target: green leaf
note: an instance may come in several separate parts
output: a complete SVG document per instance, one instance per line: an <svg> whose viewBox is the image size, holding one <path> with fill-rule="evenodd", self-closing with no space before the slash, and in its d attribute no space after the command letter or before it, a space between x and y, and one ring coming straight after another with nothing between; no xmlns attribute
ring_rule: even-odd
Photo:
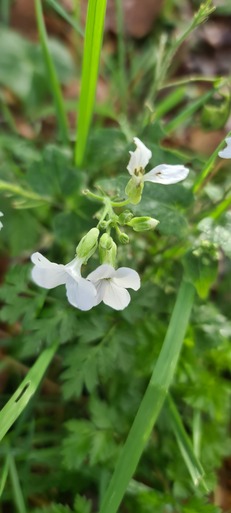
<svg viewBox="0 0 231 513"><path fill-rule="evenodd" d="M217 248L212 244L207 241L203 241L201 246L194 250L187 253L184 258L184 265L185 269L186 277L195 287L199 296L203 299L207 298L209 292L217 277L218 271L218 261Z"/></svg>
<svg viewBox="0 0 231 513"><path fill-rule="evenodd" d="M42 195L50 195L59 198L63 201L63 197L74 195L83 185L83 175L79 173L77 174L75 169L71 163L71 153L66 149L62 149L54 145L47 145L44 150L43 154L39 161L36 161L31 164L27 172L27 179L29 184L33 190Z"/></svg>
<svg viewBox="0 0 231 513"><path fill-rule="evenodd" d="M77 513L91 513L92 509L91 501L87 500L85 497L78 495L75 497L74 504L74 512Z"/></svg>

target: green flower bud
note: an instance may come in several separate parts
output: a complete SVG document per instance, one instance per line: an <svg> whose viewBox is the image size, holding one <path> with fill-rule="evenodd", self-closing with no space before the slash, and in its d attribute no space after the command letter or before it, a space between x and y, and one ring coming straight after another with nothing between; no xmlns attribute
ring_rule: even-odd
<svg viewBox="0 0 231 513"><path fill-rule="evenodd" d="M136 177L132 177L129 181L125 189L125 192L129 199L131 203L136 204L137 204L140 202L144 185L142 181L136 179Z"/></svg>
<svg viewBox="0 0 231 513"><path fill-rule="evenodd" d="M159 224L159 221L153 218L149 217L143 217L135 217L130 221L127 224L127 225L132 227L134 231L140 232L153 229Z"/></svg>
<svg viewBox="0 0 231 513"><path fill-rule="evenodd" d="M98 226L99 226L100 229L105 230L106 229L108 225L108 221L103 220L103 221L100 222Z"/></svg>
<svg viewBox="0 0 231 513"><path fill-rule="evenodd" d="M97 228L92 228L81 240L76 249L76 253L77 257L83 259L85 263L87 262L89 258L93 255L96 250L98 245L98 241L99 231Z"/></svg>
<svg viewBox="0 0 231 513"><path fill-rule="evenodd" d="M119 224L124 225L128 223L132 218L133 216L132 212L128 211L130 210L126 210L120 214L118 218L118 220Z"/></svg>
<svg viewBox="0 0 231 513"><path fill-rule="evenodd" d="M118 230L117 231L117 235L119 240L121 244L128 244L129 242L129 238L127 234Z"/></svg>
<svg viewBox="0 0 231 513"><path fill-rule="evenodd" d="M226 123L228 118L230 114L230 100L229 95L225 94L221 94L219 97L215 97L209 100L203 107L201 116L201 120L202 124L205 129L213 130L217 130L223 128Z"/></svg>
<svg viewBox="0 0 231 513"><path fill-rule="evenodd" d="M112 265L114 268L116 263L117 250L117 246L111 236L106 233L104 233L101 237L99 243L99 254L101 263L106 263Z"/></svg>

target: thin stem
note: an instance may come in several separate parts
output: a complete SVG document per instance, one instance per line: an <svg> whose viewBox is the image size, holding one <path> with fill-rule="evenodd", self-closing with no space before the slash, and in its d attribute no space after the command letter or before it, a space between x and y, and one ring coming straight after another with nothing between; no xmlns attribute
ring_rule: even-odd
<svg viewBox="0 0 231 513"><path fill-rule="evenodd" d="M194 114L201 107L212 97L215 91L214 87L213 89L199 97L200 98L191 103L184 109L171 121L164 127L165 132L168 134L172 132L179 126Z"/></svg>
<svg viewBox="0 0 231 513"><path fill-rule="evenodd" d="M230 195L222 201L216 208L214 208L210 215L213 219L217 219L230 207L231 203L231 195Z"/></svg>
<svg viewBox="0 0 231 513"><path fill-rule="evenodd" d="M124 446L119 458L117 464L101 506L100 513L116 513L128 486L130 480L135 471L140 458L163 404L174 374L182 345L193 303L194 295L194 287L189 283L183 280L178 293L176 302L162 348L151 378Z"/></svg>
<svg viewBox="0 0 231 513"><path fill-rule="evenodd" d="M127 100L126 102L127 94L127 90L126 63L125 38L124 33L124 24L123 13L122 0L116 0L115 2L117 22L118 57L118 73L119 77L120 97L123 112L125 111Z"/></svg>
<svg viewBox="0 0 231 513"><path fill-rule="evenodd" d="M194 486L198 486L199 482L204 485L207 492L207 488L203 480L204 473L205 473L199 460L195 453L193 448L192 443L186 431L173 399L171 397L169 393L165 405L167 408L167 413L181 454L184 460L192 479Z"/></svg>
<svg viewBox="0 0 231 513"><path fill-rule="evenodd" d="M0 499L2 495L4 490L8 475L9 471L9 463L10 465L9 456L9 452L6 457L4 465L1 473L0 488Z"/></svg>
<svg viewBox="0 0 231 513"><path fill-rule="evenodd" d="M12 484L13 491L15 503L16 507L17 507L18 513L27 513L27 508L26 508L23 496L21 487L17 470L12 454L9 454L9 472Z"/></svg>
<svg viewBox="0 0 231 513"><path fill-rule="evenodd" d="M212 77L197 75L193 76L190 76L176 80L169 81L168 83L162 85L159 89L160 90L166 89L168 88L177 87L183 85L187 85L191 83L200 82L211 83L215 83L219 81L221 81L221 77ZM225 85L225 81L222 79L222 85Z"/></svg>
<svg viewBox="0 0 231 513"><path fill-rule="evenodd" d="M82 29L77 21L73 19L73 17L69 15L66 11L57 1L53 0L46 0L47 3L64 19L70 24L79 35L83 36L84 34Z"/></svg>
<svg viewBox="0 0 231 513"><path fill-rule="evenodd" d="M36 193L32 191L27 190L17 185L15 185L9 182L5 182L1 180L0 181L0 190L8 192L28 199L36 201L40 201L51 202L51 198L50 198L46 196L41 196Z"/></svg>
<svg viewBox="0 0 231 513"><path fill-rule="evenodd" d="M196 180L194 185L193 192L195 193L199 192L203 185L205 180L212 170L214 165L214 163L218 155L218 153L222 148L224 144L224 140L222 140L210 157L206 163L200 174ZM231 133L231 131L229 131L225 138L230 137Z"/></svg>
<svg viewBox="0 0 231 513"><path fill-rule="evenodd" d="M35 5L37 21L38 29L42 47L44 59L45 64L47 69L48 79L50 86L51 92L53 96L58 120L60 133L63 143L66 144L69 140L69 134L68 123L62 94L59 82L54 64L50 53L47 35L46 28L44 23L42 7L41 0L35 0Z"/></svg>
<svg viewBox="0 0 231 513"><path fill-rule="evenodd" d="M193 446L196 457L199 458L201 453L201 436L202 432L201 425L201 412L198 410L194 410L193 419Z"/></svg>
<svg viewBox="0 0 231 513"><path fill-rule="evenodd" d="M105 201L105 197L101 196L98 195L94 193L87 189L86 188L83 192L83 194L90 198L91 198L97 201L103 202Z"/></svg>
<svg viewBox="0 0 231 513"><path fill-rule="evenodd" d="M117 207L119 208L127 205L131 202L130 201L129 199L119 202L117 202L111 201L111 204L113 208L117 208Z"/></svg>

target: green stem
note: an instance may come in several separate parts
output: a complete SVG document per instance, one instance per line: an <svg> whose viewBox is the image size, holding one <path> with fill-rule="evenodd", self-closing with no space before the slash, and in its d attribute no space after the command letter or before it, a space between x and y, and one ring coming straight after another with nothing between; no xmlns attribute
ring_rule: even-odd
<svg viewBox="0 0 231 513"><path fill-rule="evenodd" d="M36 193L32 191L27 190L17 185L15 185L9 182L5 182L2 180L0 180L0 191L4 191L9 192L16 195L29 199L36 201L44 201L51 202L51 198L45 196L41 196Z"/></svg>
<svg viewBox="0 0 231 513"><path fill-rule="evenodd" d="M172 132L179 126L188 119L207 102L207 100L211 98L216 90L213 88L208 92L207 92L191 103L184 109L171 121L167 124L165 125L164 129L167 134L171 133Z"/></svg>
<svg viewBox="0 0 231 513"><path fill-rule="evenodd" d="M82 36L84 35L82 30L79 24L73 18L73 17L69 15L66 11L57 1L53 0L46 0L47 3L64 19L71 25L78 34Z"/></svg>
<svg viewBox="0 0 231 513"><path fill-rule="evenodd" d="M98 201L103 202L105 201L105 197L101 196L98 195L94 193L87 189L86 188L83 192L83 194L90 198L95 200Z"/></svg>
<svg viewBox="0 0 231 513"><path fill-rule="evenodd" d="M160 87L160 90L166 89L174 87L178 87L183 85L187 85L191 83L200 82L211 83L215 84L221 81L221 77L212 77L206 76L197 75L193 76L189 76L178 80L173 80L168 82ZM222 80L222 84L225 85L226 81Z"/></svg>
<svg viewBox="0 0 231 513"><path fill-rule="evenodd" d="M230 195L221 202L213 210L210 215L213 219L217 219L230 207L231 203L231 195Z"/></svg>
<svg viewBox="0 0 231 513"><path fill-rule="evenodd" d="M194 452L197 458L199 458L201 453L201 437L202 433L201 422L201 414L200 410L194 410L193 419L193 444Z"/></svg>
<svg viewBox="0 0 231 513"><path fill-rule="evenodd" d="M117 26L118 63L119 86L120 90L120 99L122 107L123 112L125 112L127 101L127 93L128 89L127 85L126 68L126 49L125 45L124 24L124 18L123 11L122 0L116 0L115 3L116 10Z"/></svg>
<svg viewBox="0 0 231 513"><path fill-rule="evenodd" d="M224 145L224 140L221 141L221 142L212 154L206 163L205 167L202 170L200 174L196 180L194 185L193 192L196 193L201 189L203 185L205 180L209 174L212 170L214 166L215 161L218 155L218 153L222 148ZM226 136L226 138L231 136L231 130Z"/></svg>
<svg viewBox="0 0 231 513"><path fill-rule="evenodd" d="M100 513L116 513L121 502L144 449L163 404L174 374L187 326L193 303L194 295L194 287L189 283L183 280L178 293L176 302L162 348L151 378L124 446L117 463L115 470L104 498L100 509Z"/></svg>
<svg viewBox="0 0 231 513"><path fill-rule="evenodd" d="M128 205L130 202L130 200L128 199L120 202L117 202L111 201L111 204L113 208L119 207L118 208Z"/></svg>
<svg viewBox="0 0 231 513"><path fill-rule="evenodd" d="M175 404L169 393L168 393L167 399L165 403L167 410L168 417L170 421L180 452L184 460L192 479L194 486L198 486L199 483L203 483L207 492L207 488L203 480L204 471L198 458L195 454L193 446L191 441L185 429Z"/></svg>
<svg viewBox="0 0 231 513"><path fill-rule="evenodd" d="M14 499L16 507L17 507L18 513L27 513L27 508L26 508L24 500L17 470L12 454L9 454L9 472L12 484Z"/></svg>
<svg viewBox="0 0 231 513"><path fill-rule="evenodd" d="M38 29L42 47L43 52L44 60L47 70L48 79L50 86L51 92L53 96L58 120L60 133L63 143L67 144L69 140L69 136L68 123L62 94L55 67L51 56L49 48L47 35L43 17L43 13L42 9L41 0L35 0L35 5L37 21Z"/></svg>

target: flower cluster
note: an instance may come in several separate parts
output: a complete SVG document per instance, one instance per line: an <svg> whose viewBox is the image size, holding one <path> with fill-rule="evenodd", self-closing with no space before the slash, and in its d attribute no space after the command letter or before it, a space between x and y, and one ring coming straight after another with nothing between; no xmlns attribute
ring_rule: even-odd
<svg viewBox="0 0 231 513"><path fill-rule="evenodd" d="M151 151L137 138L133 138L137 147L134 152L130 152L130 158L127 169L131 177L126 187L125 192L128 198L121 202L115 202L105 195L101 197L87 191L89 196L103 202L103 207L97 228L91 229L82 239L77 247L75 258L69 263L65 265L51 262L38 252L34 253L31 258L34 265L32 272L32 279L37 285L47 289L51 289L60 285L65 285L67 298L71 305L83 311L88 310L102 302L116 310L123 310L129 303L131 298L127 289L131 288L136 291L140 288L140 277L136 271L127 267L116 268L117 245L110 234L112 228L116 231L116 236L123 245L129 242L128 234L120 230L120 225L129 227L138 232L153 229L158 225L158 220L146 216L134 217L132 212L126 210L118 215L112 210L116 207L120 208L129 203L138 203L141 198L143 186L145 181L153 182L167 185L176 183L187 177L189 170L181 165L173 165L161 164L144 175L144 171L152 155ZM95 252L98 247L101 264L85 278L81 275L82 265L87 263L89 259ZM107 230L100 236L99 229Z"/></svg>
<svg viewBox="0 0 231 513"><path fill-rule="evenodd" d="M110 264L103 264L85 278L81 277L81 267L84 261L76 256L71 262L66 265L58 264L51 262L38 252L32 255L31 259L34 265L32 272L32 279L38 285L47 289L53 288L63 284L66 288L67 299L71 305L84 311L89 310L94 306L102 302L116 310L124 309L130 303L130 295L126 289L131 288L137 291L140 287L140 279L137 272L127 267L122 267L116 270Z"/></svg>

